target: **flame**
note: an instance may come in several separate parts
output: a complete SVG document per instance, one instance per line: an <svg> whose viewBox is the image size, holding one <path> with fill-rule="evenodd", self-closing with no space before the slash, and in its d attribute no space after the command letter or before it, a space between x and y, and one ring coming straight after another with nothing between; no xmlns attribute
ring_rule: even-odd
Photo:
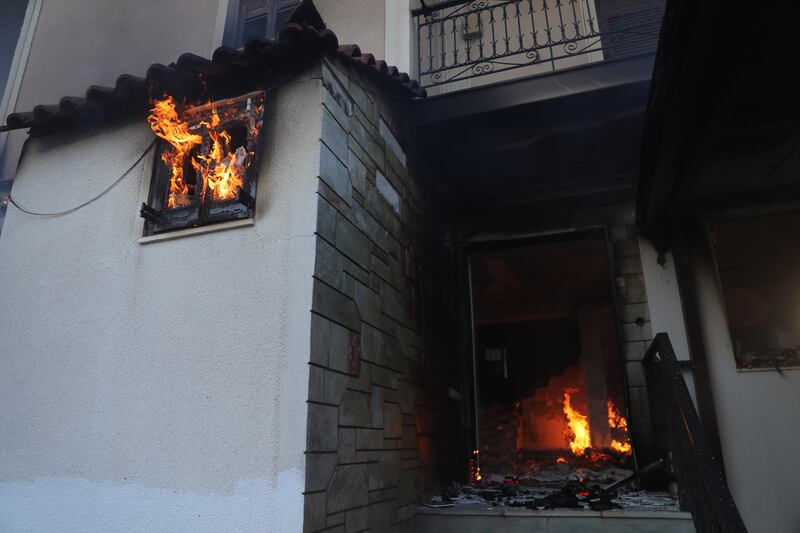
<svg viewBox="0 0 800 533"><path fill-rule="evenodd" d="M171 144L172 150L165 150L162 154L162 161L171 168L171 173L168 200L168 208L190 204L189 190L184 178L184 170L186 161L195 147L201 144L203 140L201 136L190 132L188 124L180 119L175 104L174 100L170 95L163 100L156 101L148 117L148 121L154 134Z"/></svg>
<svg viewBox="0 0 800 533"><path fill-rule="evenodd" d="M569 444L573 454L577 456L583 455L586 449L591 447L591 440L590 427L588 421L588 417L575 410L571 404L571 392L575 391L566 390L564 393L564 404L563 409L568 419L569 432L568 433L570 440Z"/></svg>
<svg viewBox="0 0 800 533"><path fill-rule="evenodd" d="M471 482L474 483L481 481L482 478L480 468L480 451L476 449L472 451L472 456L470 460L470 472Z"/></svg>
<svg viewBox="0 0 800 533"><path fill-rule="evenodd" d="M613 430L623 430L627 435L627 420L619 413L610 398L607 403L609 427ZM611 449L619 453L627 455L631 454L632 448L629 441L622 442L618 440L613 439L610 445Z"/></svg>
<svg viewBox="0 0 800 533"><path fill-rule="evenodd" d="M184 171L188 160L198 175L198 193L202 196L210 189L213 200L226 200L236 198L238 189L244 186L245 174L254 154L241 145L234 150L231 146L231 134L224 129L220 129L221 119L217 109L211 104L207 120L200 121L197 125L208 134L209 148L202 153L192 155L192 151L203 144L203 135L191 133L189 123L180 118L173 97L168 96L164 99L155 101L148 118L151 128L156 135L169 143L172 150L165 150L161 159L170 167L171 171L167 208L184 206L191 202L189 187L185 180ZM248 127L248 134L258 134L258 125L253 121ZM255 110L260 113L260 107Z"/></svg>
<svg viewBox="0 0 800 533"><path fill-rule="evenodd" d="M567 459L563 457L558 457L556 461L556 463L560 464L564 464L568 463Z"/></svg>
<svg viewBox="0 0 800 533"><path fill-rule="evenodd" d="M215 200L234 199L237 194L237 190L244 185L244 178L248 163L248 153L245 148L240 146L234 151L230 147L231 136L227 131L218 129L221 120L216 110L212 107L211 122L200 122L206 127L211 139L211 148L208 155L198 155L192 162L193 166L204 179L206 185L211 191Z"/></svg>

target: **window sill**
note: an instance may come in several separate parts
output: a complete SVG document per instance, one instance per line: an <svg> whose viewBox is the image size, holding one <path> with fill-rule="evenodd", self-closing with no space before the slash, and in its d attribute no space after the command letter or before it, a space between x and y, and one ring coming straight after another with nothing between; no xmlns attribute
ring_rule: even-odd
<svg viewBox="0 0 800 533"><path fill-rule="evenodd" d="M210 233L236 228L250 226L254 225L254 218L236 220L205 226L195 227L142 237L136 241L140 244L147 244L187 237L195 235Z"/></svg>

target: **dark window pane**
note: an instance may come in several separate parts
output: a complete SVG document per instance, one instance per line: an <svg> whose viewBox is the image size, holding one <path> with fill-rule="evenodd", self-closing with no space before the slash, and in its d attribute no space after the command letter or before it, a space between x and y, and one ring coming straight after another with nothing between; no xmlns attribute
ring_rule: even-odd
<svg viewBox="0 0 800 533"><path fill-rule="evenodd" d="M295 8L295 6L283 9L277 12L275 31L275 36L277 36L282 28L288 20Z"/></svg>
<svg viewBox="0 0 800 533"><path fill-rule="evenodd" d="M242 0L242 7L245 13L249 16L259 14L259 10L261 12L265 11L268 6L268 0Z"/></svg>
<svg viewBox="0 0 800 533"><path fill-rule="evenodd" d="M800 315L797 304L800 299L800 213L790 212L755 216L740 219L716 221L711 224L711 236L727 313L728 323L738 366L742 368L793 366L800 364Z"/></svg>
<svg viewBox="0 0 800 533"><path fill-rule="evenodd" d="M268 20L267 16L260 16L246 21L243 34L243 44L252 38L257 37L267 37L267 27Z"/></svg>

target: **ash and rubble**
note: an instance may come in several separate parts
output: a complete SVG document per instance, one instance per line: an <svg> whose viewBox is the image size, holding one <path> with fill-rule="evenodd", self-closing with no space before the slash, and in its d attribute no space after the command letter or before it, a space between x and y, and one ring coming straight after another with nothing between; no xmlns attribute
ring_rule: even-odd
<svg viewBox="0 0 800 533"><path fill-rule="evenodd" d="M481 481L466 485L452 484L443 491L441 496L434 496L426 506L436 508L445 507L514 508L535 510L568 509L572 510L605 511L615 509L624 509L642 511L679 511L677 498L669 493L641 490L634 482L611 489L606 489L610 484L629 477L632 471L618 467L608 467L595 469L564 464L553 464L533 473L517 476L488 475Z"/></svg>

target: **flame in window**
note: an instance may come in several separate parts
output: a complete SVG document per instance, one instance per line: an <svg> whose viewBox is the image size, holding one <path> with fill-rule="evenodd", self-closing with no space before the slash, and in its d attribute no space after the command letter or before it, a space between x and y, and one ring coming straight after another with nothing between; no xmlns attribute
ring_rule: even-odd
<svg viewBox="0 0 800 533"><path fill-rule="evenodd" d="M171 170L167 207L172 208L190 204L189 189L184 176L187 161L190 157L193 149L204 141L201 135L190 133L188 124L179 117L173 97L169 96L162 100L155 101L148 118L151 129L156 135L169 143L172 149L163 150L162 159Z"/></svg>
<svg viewBox="0 0 800 533"><path fill-rule="evenodd" d="M236 197L238 189L243 186L245 173L250 159L249 154L245 148L240 146L234 150L231 149L231 135L225 130L218 131L220 117L216 110L212 108L210 122L201 122L207 129L211 139L211 148L206 155L200 154L192 160L192 164L199 175L203 177L204 182L211 191L215 200L232 199Z"/></svg>
<svg viewBox="0 0 800 533"><path fill-rule="evenodd" d="M220 126L222 119L214 105L209 105L206 117L192 126L180 117L174 100L170 95L164 99L155 101L148 118L151 128L156 135L169 143L171 147L162 153L162 159L171 170L167 208L180 207L191 203L190 187L187 183L185 174L188 162L197 175L196 194L202 198L209 189L214 200L228 200L236 198L239 189L244 186L246 172L254 154L244 146L232 147L232 134ZM255 121L245 125L248 135L258 135L258 126ZM192 133L193 129L207 135L208 142L204 144L204 134ZM245 145L248 141L243 139Z"/></svg>

